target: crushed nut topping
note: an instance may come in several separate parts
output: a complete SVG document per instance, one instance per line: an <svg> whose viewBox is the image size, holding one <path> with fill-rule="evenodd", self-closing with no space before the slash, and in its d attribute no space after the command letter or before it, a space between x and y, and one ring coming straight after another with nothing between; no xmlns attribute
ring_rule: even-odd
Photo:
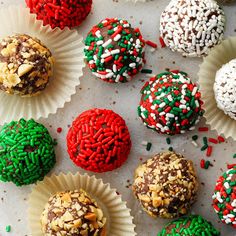
<svg viewBox="0 0 236 236"><path fill-rule="evenodd" d="M0 43L0 89L10 94L18 94L21 96L33 96L39 94L46 87L49 82L49 80L52 75L54 60L51 53L49 49L42 44L39 40L31 37L27 35L15 35L4 38Z"/></svg>
<svg viewBox="0 0 236 236"><path fill-rule="evenodd" d="M77 190L73 191L69 191L63 192L58 193L51 197L46 205L41 217L41 222L44 235L49 236L106 236L106 231L105 227L106 223L106 218L105 218L102 210L100 209L95 201L89 197L87 193L83 190Z"/></svg>
<svg viewBox="0 0 236 236"><path fill-rule="evenodd" d="M186 214L189 209L196 199L196 195L198 188L198 184L195 170L192 162L186 159L182 155L171 152L164 152L154 156L153 158L148 160L137 168L135 172L135 177L133 185L133 191L135 195L140 202L145 211L150 215L154 217L173 218Z"/></svg>

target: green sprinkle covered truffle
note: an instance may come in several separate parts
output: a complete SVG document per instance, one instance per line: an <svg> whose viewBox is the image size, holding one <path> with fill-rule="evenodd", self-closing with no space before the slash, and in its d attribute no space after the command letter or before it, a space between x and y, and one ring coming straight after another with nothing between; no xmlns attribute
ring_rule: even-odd
<svg viewBox="0 0 236 236"><path fill-rule="evenodd" d="M220 232L214 228L214 226L209 222L200 216L198 215L191 215L189 216L183 217L168 224L167 225L157 236L200 236L204 235L211 236L219 236Z"/></svg>
<svg viewBox="0 0 236 236"><path fill-rule="evenodd" d="M56 161L55 157L54 148L55 142L51 137L46 127L36 122L32 119L27 121L22 119L18 121L13 121L3 126L0 132L0 180L7 182L12 182L18 186L26 185L34 183L38 180L42 180L47 173L52 169Z"/></svg>

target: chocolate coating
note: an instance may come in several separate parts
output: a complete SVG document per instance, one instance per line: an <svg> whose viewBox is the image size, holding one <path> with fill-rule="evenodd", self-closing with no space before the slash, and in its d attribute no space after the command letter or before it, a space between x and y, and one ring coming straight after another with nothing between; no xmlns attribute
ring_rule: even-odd
<svg viewBox="0 0 236 236"><path fill-rule="evenodd" d="M135 177L133 185L133 191L136 197L140 202L144 210L152 217L173 218L186 214L196 199L196 195L198 188L198 184L195 170L192 162L186 159L182 155L171 152L164 152L156 155L138 167L135 172Z"/></svg>
<svg viewBox="0 0 236 236"><path fill-rule="evenodd" d="M0 89L4 91L9 94L17 94L21 96L33 96L39 94L43 90L44 90L49 82L50 77L52 76L53 64L53 58L51 53L48 48L43 45L39 40L31 37L27 35L15 35L4 38L0 43Z"/></svg>

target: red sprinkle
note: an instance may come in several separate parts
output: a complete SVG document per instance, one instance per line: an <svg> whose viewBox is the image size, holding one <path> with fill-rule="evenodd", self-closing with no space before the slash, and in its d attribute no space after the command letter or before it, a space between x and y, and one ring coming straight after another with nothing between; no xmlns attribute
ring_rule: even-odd
<svg viewBox="0 0 236 236"><path fill-rule="evenodd" d="M61 133L62 132L62 128L60 127L58 127L57 130L58 133Z"/></svg>
<svg viewBox="0 0 236 236"><path fill-rule="evenodd" d="M157 44L151 41L147 40L146 43L148 45L154 48L157 48L158 47Z"/></svg>
<svg viewBox="0 0 236 236"><path fill-rule="evenodd" d="M209 157L211 156L213 149L213 147L212 146L208 146L206 155Z"/></svg>
<svg viewBox="0 0 236 236"><path fill-rule="evenodd" d="M203 158L200 162L200 167L203 169L205 169L205 160Z"/></svg>
<svg viewBox="0 0 236 236"><path fill-rule="evenodd" d="M75 164L86 170L100 173L102 172L111 171L119 167L127 160L131 147L131 141L128 129L123 118L111 110L99 109L92 109L82 113L82 114L75 119L67 135L67 142L68 152L71 159Z"/></svg>
<svg viewBox="0 0 236 236"><path fill-rule="evenodd" d="M220 143L225 142L225 140L222 136L218 136L218 140Z"/></svg>
<svg viewBox="0 0 236 236"><path fill-rule="evenodd" d="M92 4L92 0L25 0L27 5L30 8L30 12L36 14L38 20L42 20L44 25L50 25L52 29L58 27L62 29L66 27L72 28L80 25L91 11Z"/></svg>
<svg viewBox="0 0 236 236"><path fill-rule="evenodd" d="M231 169L236 166L236 164L227 164L227 169Z"/></svg>
<svg viewBox="0 0 236 236"><path fill-rule="evenodd" d="M166 46L166 45L162 37L159 37L160 45L161 43L161 48L165 48Z"/></svg>
<svg viewBox="0 0 236 236"><path fill-rule="evenodd" d="M210 129L207 127L199 127L198 130L200 132L206 132Z"/></svg>
<svg viewBox="0 0 236 236"><path fill-rule="evenodd" d="M208 141L215 144L218 144L218 140L213 138L209 138Z"/></svg>

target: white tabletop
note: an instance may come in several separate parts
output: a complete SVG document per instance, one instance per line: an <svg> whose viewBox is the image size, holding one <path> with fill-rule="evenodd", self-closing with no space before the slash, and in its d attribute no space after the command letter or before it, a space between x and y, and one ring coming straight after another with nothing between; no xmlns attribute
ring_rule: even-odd
<svg viewBox="0 0 236 236"><path fill-rule="evenodd" d="M56 149L57 157L57 162L56 166L51 173L68 172L70 171L74 173L78 171L84 174L84 171L74 165L70 160L66 151L66 143L65 139L69 125L75 117L85 110L95 107L112 109L124 117L131 133L133 145L131 153L127 162L119 169L109 173L95 175L101 178L106 182L110 182L111 186L121 193L123 200L127 201L128 207L131 208L138 236L155 236L167 221L160 219L153 219L143 213L130 188L127 188L127 180L132 180L134 170L140 162L140 156L145 161L148 157L169 147L166 143L166 137L153 132L144 127L138 117L136 112L140 97L139 91L143 83L140 79L146 79L145 74L140 74L131 82L127 84L117 85L111 85L95 79L89 71L85 69L83 78L81 78L81 86L77 89L77 93L72 98L71 103L67 103L63 109L60 109L56 115L51 115L46 119L39 120L48 127L53 137L58 139L58 145ZM235 141L229 140L226 143L214 146L213 156L208 159L215 165L207 170L199 168L200 159L205 158L205 153L194 147L191 143L191 136L199 132L194 131L180 136L172 137L171 139L174 150L183 154L192 160L196 167L201 184L197 202L191 211L202 215L212 222L221 232L223 236L235 236L236 233L234 229L219 222L217 215L213 211L211 204L211 197L216 179L222 173L222 169L226 171L226 163L234 163L233 155L236 151ZM164 0L156 0L146 3L139 3L135 5L131 2L108 0L94 0L93 12L78 30L85 37L90 28L102 19L106 17L119 17L124 18L130 21L134 27L140 27L145 38L157 42L159 35L158 29L160 12L161 13L168 1ZM11 235L18 236L31 235L27 226L27 197L31 190L31 186L27 186L19 188L9 183L0 183L0 236ZM154 53L150 53L150 47L147 47L146 53L147 63L145 68L151 68L154 73L158 73L166 68L179 69L188 72L193 80L197 82L197 77L198 67L202 59L185 59L180 55L173 53L167 49L159 49ZM224 7L227 18L227 25L226 36L235 35L236 9L236 5ZM12 4L23 4L25 0L1 0L0 7L6 7ZM140 143L144 140L152 142L153 146L149 153ZM212 131L205 134L200 134L200 136L216 137L216 132ZM11 225L12 229L11 233L5 233L5 225ZM56 133L57 127L62 127L64 131L60 134ZM205 125L205 120L202 118L200 126Z"/></svg>

